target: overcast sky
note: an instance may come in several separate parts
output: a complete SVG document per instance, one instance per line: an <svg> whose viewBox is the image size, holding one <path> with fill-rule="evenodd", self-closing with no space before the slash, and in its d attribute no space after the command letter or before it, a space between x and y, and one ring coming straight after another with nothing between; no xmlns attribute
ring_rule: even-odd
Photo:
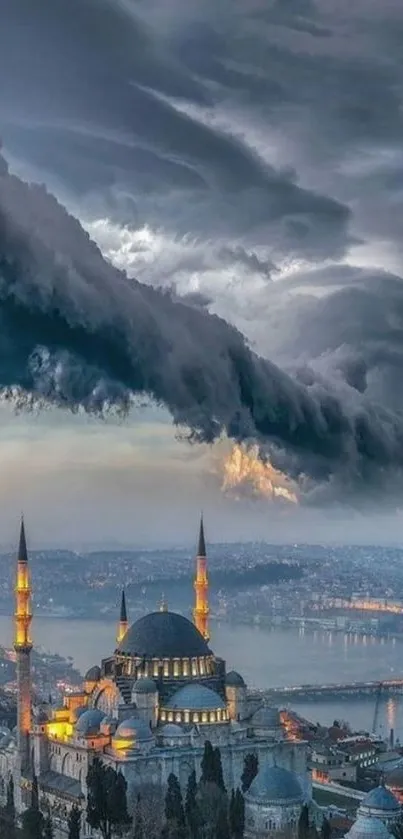
<svg viewBox="0 0 403 839"><path fill-rule="evenodd" d="M123 0L0 0L0 109L4 159L20 179L44 182L96 241L106 259L144 284L166 292L153 297L148 290L117 299L117 274L105 272L74 229L60 235L65 221L50 222L58 211L35 195L31 207L7 174L0 185L0 209L17 225L45 242L47 252L36 250L35 281L42 304L50 250L54 267L70 258L69 249L76 249L62 295L68 324L80 309L80 322L95 331L97 302L75 281L81 267L93 273L126 338L131 327L135 357L152 361L143 386L116 361L112 344L103 367L112 383L107 398L120 403L131 391L147 389L162 406L133 407L125 418L104 420L56 407L32 414L0 404L0 542L13 541L22 508L35 545L96 543L105 540L127 543L194 542L202 508L211 540L263 538L274 541L401 541L403 530L403 388L403 252L403 5L395 0ZM221 462L227 443L208 444L215 435L215 417L221 433L258 440L266 451L300 486L301 506L223 496ZM235 332L207 314L217 314L244 334L251 349L277 366L263 367L247 356L247 380L252 374L255 408L252 422L243 388L241 415L223 355L240 350ZM15 311L10 314L1 276L0 323L14 354L0 384L28 386L17 371ZM57 403L88 406L88 390L70 379ZM87 367L93 396L94 349L84 359L66 336L62 347ZM198 442L179 440L171 418L197 432ZM33 305L25 278L17 290L18 304ZM192 358L192 386L183 391L185 357ZM36 321L32 341L39 345L48 327ZM168 370L162 348L174 347ZM83 304L95 307L88 317Z"/></svg>

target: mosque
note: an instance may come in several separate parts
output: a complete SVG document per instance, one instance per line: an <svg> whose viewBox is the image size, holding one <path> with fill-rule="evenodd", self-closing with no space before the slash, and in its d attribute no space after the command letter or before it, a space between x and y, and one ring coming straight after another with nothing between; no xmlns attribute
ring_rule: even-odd
<svg viewBox="0 0 403 839"><path fill-rule="evenodd" d="M233 670L227 672L225 660L214 654L209 644L208 573L204 527L201 519L194 581L195 599L192 622L181 615L169 611L166 605L129 625L124 591L122 597L115 652L87 670L81 691L66 694L60 707L54 708L44 702L34 705L31 686L31 585L24 522L21 522L16 575L15 646L17 669L17 726L14 733L0 730L0 798L5 796L8 777L13 774L17 812L22 812L29 803L33 776L37 777L41 807L51 812L57 839L66 837L68 812L75 803L83 810L82 836L94 836L85 820L87 772L94 755L123 774L127 780L129 808L140 789L145 787L164 788L170 773L175 773L184 789L192 770L199 776L205 740L220 748L225 782L228 791L239 786L245 755L252 753L258 757L260 771L252 785L246 805L249 836L267 835L282 836L285 822L295 831L302 802L310 798L310 783L307 768L307 743L288 740L276 708L266 706L250 694L242 676Z"/></svg>

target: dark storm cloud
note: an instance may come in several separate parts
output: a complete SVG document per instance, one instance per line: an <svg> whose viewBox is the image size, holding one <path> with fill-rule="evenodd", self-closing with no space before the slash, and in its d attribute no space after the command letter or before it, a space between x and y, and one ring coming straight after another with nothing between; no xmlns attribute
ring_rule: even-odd
<svg viewBox="0 0 403 839"><path fill-rule="evenodd" d="M79 228L41 192L31 190L29 201L19 181L3 180L2 277L2 382L71 407L98 410L111 403L126 409L132 393L145 392L167 405L175 421L190 427L196 437L210 440L225 428L232 437L254 437L274 444L277 463L290 471L327 480L326 497L388 485L400 491L402 462L402 425L400 388L402 307L400 276L342 265L323 268L322 261L343 259L358 240L378 256L377 245L401 257L403 199L402 114L403 67L401 56L403 9L399 0L253 0L93 0L0 0L0 75L10 82L0 86L1 131L14 162L31 168L76 206L83 219L105 218L132 229L147 227L165 243L154 270L143 270L140 278L166 289L164 294L130 281L107 265ZM283 360L291 376L251 353L240 333L205 310L210 305L246 328L251 338ZM286 261L301 258L318 267L276 282Z"/></svg>
<svg viewBox="0 0 403 839"><path fill-rule="evenodd" d="M401 372L403 365L403 278L384 272L343 266L334 266L330 269L302 274L294 284L298 286L300 293L297 298L289 299L284 310L285 320L290 322L294 308L294 331L285 336L283 350L289 359L303 357L318 370L333 374L338 373L353 387L365 394L370 398L390 407L403 408L403 398L401 384ZM304 285L308 287L327 290L325 296L305 298L303 292Z"/></svg>
<svg viewBox="0 0 403 839"><path fill-rule="evenodd" d="M338 390L310 371L298 382L249 350L242 335L221 319L206 312L172 300L171 295L140 285L109 265L79 225L42 187L29 186L8 173L2 160L0 183L0 383L11 399L17 393L20 404L31 397L57 403L73 410L102 411L111 404L126 410L132 394L146 394L168 407L176 423L187 426L195 439L211 441L224 432L236 439L254 437L277 448L277 457L296 473L303 471L316 478L346 479L354 485L371 477L377 479L388 467L398 471L403 465L403 428L400 415L368 402L345 384Z"/></svg>
<svg viewBox="0 0 403 839"><path fill-rule="evenodd" d="M142 3L125 3L126 7L104 0L40 0L34 6L27 0L17 5L10 0L0 0L2 19L7 21L0 31L0 74L13 82L0 91L3 137L12 154L30 162L40 171L50 173L76 194L87 195L102 190L133 195L135 203L134 215L156 226L162 225L184 235L190 231L202 236L252 236L253 240L266 242L269 236L280 252L291 251L304 256L341 256L350 240L346 229L349 213L342 203L298 185L290 171L279 170L263 161L243 139L175 106L174 101L205 107L215 105L210 88L210 67L202 78L196 56L211 53L211 62L226 32L207 23L176 30L176 42L140 16L148 11ZM230 10L226 3L218 16L220 22ZM214 83L223 84L218 72Z"/></svg>

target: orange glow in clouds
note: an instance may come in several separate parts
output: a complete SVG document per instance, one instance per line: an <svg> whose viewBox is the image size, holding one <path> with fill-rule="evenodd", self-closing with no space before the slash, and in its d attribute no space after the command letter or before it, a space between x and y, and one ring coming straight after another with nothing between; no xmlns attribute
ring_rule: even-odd
<svg viewBox="0 0 403 839"><path fill-rule="evenodd" d="M258 445L235 444L223 463L223 471L222 490L226 492L249 489L256 496L266 498L270 500L282 499L289 503L298 504L298 498L292 481L283 473L272 466L269 461L264 462L259 456L259 449Z"/></svg>

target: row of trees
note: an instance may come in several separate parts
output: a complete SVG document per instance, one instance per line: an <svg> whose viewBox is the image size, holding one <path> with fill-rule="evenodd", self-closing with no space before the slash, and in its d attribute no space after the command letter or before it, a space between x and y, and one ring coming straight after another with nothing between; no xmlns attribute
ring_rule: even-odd
<svg viewBox="0 0 403 839"><path fill-rule="evenodd" d="M258 770L258 760L252 753L245 757L240 789L232 790L229 796L225 788L220 749L206 741L201 766L201 778L198 784L194 770L189 776L184 802L177 777L173 774L169 775L162 826L156 818L151 829L147 803L139 794L135 804L133 821L128 813L127 784L123 775L95 758L90 766L87 778L88 793L86 818L89 825L100 833L103 839L130 834L133 839L223 839L242 839L244 828L244 801L243 794L249 787ZM33 777L30 807L23 813L21 831L17 830L14 800L13 779L9 780L6 806L0 814L0 839L53 839L54 831L51 816L42 812L40 807L37 778ZM74 805L69 814L68 839L81 839L81 810Z"/></svg>
<svg viewBox="0 0 403 839"><path fill-rule="evenodd" d="M162 839L232 839L242 839L244 831L245 811L243 792L238 788L228 795L224 782L220 750L208 741L205 744L201 767L201 777L198 784L194 770L189 777L184 802L177 776L171 774L168 779L168 786L165 799L165 820L162 832ZM246 791L257 772L258 766L255 756L249 755L245 759L242 780L242 791ZM135 826L134 839L147 839L138 820L135 815Z"/></svg>
<svg viewBox="0 0 403 839"><path fill-rule="evenodd" d="M24 812L21 819L21 830L17 826L14 793L14 786L13 777L9 779L7 790L7 799L5 807L0 811L0 839L54 839L54 832L52 820L49 814L43 814L40 808L37 777L33 776L30 805ZM69 815L68 828L68 839L80 839L81 814L79 809L74 805Z"/></svg>

